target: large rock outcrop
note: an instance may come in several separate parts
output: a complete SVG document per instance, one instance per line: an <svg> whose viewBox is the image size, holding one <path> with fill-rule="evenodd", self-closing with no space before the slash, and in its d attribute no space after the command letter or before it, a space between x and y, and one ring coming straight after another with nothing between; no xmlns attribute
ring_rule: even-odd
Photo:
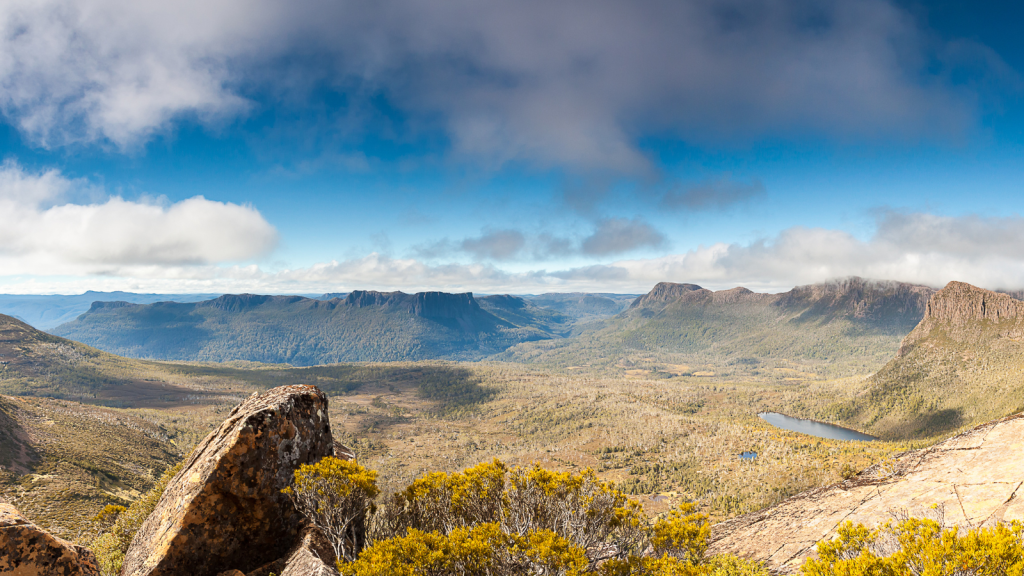
<svg viewBox="0 0 1024 576"><path fill-rule="evenodd" d="M297 545L284 557L272 563L263 566L251 572L243 576L337 576L337 571L334 566L336 559L333 549L322 532L317 528L309 526L304 531ZM229 576L222 573L220 576Z"/></svg>
<svg viewBox="0 0 1024 576"><path fill-rule="evenodd" d="M712 534L711 553L731 553L765 562L770 568L785 574L797 573L801 563L816 552L816 543L834 538L840 523L851 521L873 527L893 518L898 513L931 517L939 510L947 524L969 529L1014 520L1024 520L1024 447L1024 413L973 428L930 448L903 453L890 462L870 468L855 478L838 484L802 493L773 507L715 525Z"/></svg>
<svg viewBox="0 0 1024 576"><path fill-rule="evenodd" d="M0 573L9 576L99 576L99 569L94 555L88 550L56 537L41 529L26 519L11 505L0 501Z"/></svg>
<svg viewBox="0 0 1024 576"><path fill-rule="evenodd" d="M289 554L300 540L305 525L301 516L281 490L289 484L297 467L336 453L328 417L328 399L315 386L283 386L251 397L235 409L224 423L198 446L181 471L171 481L156 507L136 535L126 555L122 575L127 576L215 575L232 569L247 573Z"/></svg>
<svg viewBox="0 0 1024 576"><path fill-rule="evenodd" d="M974 343L981 339L996 337L1020 340L1024 333L1024 302L1009 295L979 288L966 283L953 281L932 296L927 303L924 316L918 326L904 339L899 351L900 356L906 355L916 345L930 336L936 330L941 330L944 336L956 342Z"/></svg>
<svg viewBox="0 0 1024 576"><path fill-rule="evenodd" d="M1020 377L1024 362L1024 303L1007 295L986 290L960 282L951 282L929 299L921 322L902 340L896 355L868 380L866 390L836 413L844 414L842 424L866 430L883 439L925 438L943 436L963 427L978 424L1024 410L1024 382Z"/></svg>

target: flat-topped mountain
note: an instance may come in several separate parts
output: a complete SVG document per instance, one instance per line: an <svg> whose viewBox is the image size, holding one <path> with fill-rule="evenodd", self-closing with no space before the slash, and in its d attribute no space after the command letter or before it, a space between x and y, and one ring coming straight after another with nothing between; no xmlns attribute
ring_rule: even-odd
<svg viewBox="0 0 1024 576"><path fill-rule="evenodd" d="M307 365L352 361L383 361L432 359L477 360L524 341L556 337L559 317L516 298L515 313L510 313L509 302L479 301L470 293L456 294L433 292L410 294L398 292L353 291L342 298L324 300L293 296L229 295L198 303L165 302L143 305L120 302L98 302L77 319L57 328L54 333L124 356L161 359L215 361L240 360Z"/></svg>
<svg viewBox="0 0 1024 576"><path fill-rule="evenodd" d="M870 379L868 387L860 397L835 407L834 417L882 436L894 438L932 436L1024 409L1024 381L1020 378L1024 365L1024 303L1006 294L989 291L960 282L951 282L929 299L923 319L903 340L896 355Z"/></svg>
<svg viewBox="0 0 1024 576"><path fill-rule="evenodd" d="M639 297L620 315L584 326L579 336L570 341L522 344L501 356L510 359L526 358L571 366L593 361L663 363L712 365L766 375L762 363L767 360L794 360L836 375L874 372L893 356L901 340L922 319L928 299L935 291L931 288L904 283L851 278L795 288L782 294L759 293L740 287L715 292L693 284L658 283L648 294Z"/></svg>
<svg viewBox="0 0 1024 576"><path fill-rule="evenodd" d="M194 302L215 298L219 294L143 294L124 292L104 292L88 291L78 295L16 295L0 294L0 314L12 316L42 330L48 330L72 320L89 309L92 303L98 301L120 301L136 303L148 303L165 301Z"/></svg>

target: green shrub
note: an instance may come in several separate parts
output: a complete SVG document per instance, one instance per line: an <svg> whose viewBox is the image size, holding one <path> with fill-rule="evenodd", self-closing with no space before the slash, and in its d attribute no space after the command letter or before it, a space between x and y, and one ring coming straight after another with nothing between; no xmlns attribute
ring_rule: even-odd
<svg viewBox="0 0 1024 576"><path fill-rule="evenodd" d="M96 555L103 576L116 576L120 573L125 555L132 540L144 521L153 511L171 479L180 471L184 461L166 471L149 491L117 515L108 531L102 532L89 546ZM105 512L110 513L108 505L96 518L100 518Z"/></svg>

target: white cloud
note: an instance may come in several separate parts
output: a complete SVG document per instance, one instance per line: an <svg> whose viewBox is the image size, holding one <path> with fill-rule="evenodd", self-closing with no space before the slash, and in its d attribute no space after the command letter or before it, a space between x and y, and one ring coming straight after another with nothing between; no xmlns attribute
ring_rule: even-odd
<svg viewBox="0 0 1024 576"><path fill-rule="evenodd" d="M327 262L301 268L269 270L256 265L188 265L165 258L146 263L133 262L134 254L101 267L79 263L59 269L78 271L74 278L37 277L26 279L8 278L0 287L5 293L79 293L87 289L169 293L319 293L366 289L415 291L430 290L488 293L535 293L553 291L647 292L658 281L692 282L713 289L726 289L741 285L757 291L782 291L794 286L854 275L869 278L919 283L939 287L954 279L989 288L1024 288L1024 252L1020 248L1024 218L946 217L924 214L880 214L876 235L864 241L842 230L794 227L771 238L747 244L719 243L657 258L622 260L573 268L509 270L491 263L429 264L414 258L394 258L375 253L349 260ZM932 241L944 232L968 229L973 243L946 244ZM11 260L40 275L56 274L45 264L33 269L24 257L0 256L0 264L6 271Z"/></svg>
<svg viewBox="0 0 1024 576"><path fill-rule="evenodd" d="M526 244L526 238L522 232L510 229L501 230L485 230L482 236L464 239L460 245L462 250L473 255L477 259L508 260L514 258L522 251Z"/></svg>
<svg viewBox="0 0 1024 576"><path fill-rule="evenodd" d="M127 200L117 196L86 204L69 202L68 198L83 188L93 196L97 195L86 182L70 180L53 170L31 174L10 161L0 166L0 268L5 275L32 274L101 274L126 265L168 266L243 261L267 254L277 243L277 232L253 207L207 200L199 196L171 204Z"/></svg>
<svg viewBox="0 0 1024 576"><path fill-rule="evenodd" d="M663 235L639 217L631 218L612 218L602 219L597 222L595 231L581 242L581 251L585 254L599 256L628 252L642 248L653 248L663 246L667 240Z"/></svg>
<svg viewBox="0 0 1024 576"><path fill-rule="evenodd" d="M251 47L258 29L266 27L267 9L238 0L151 2L112 0L6 0L0 7L0 109L34 141L48 147L83 141L108 140L121 147L131 147L185 112L208 120L241 110L246 103L228 84L231 78L229 59Z"/></svg>
<svg viewBox="0 0 1024 576"><path fill-rule="evenodd" d="M950 66L966 66L1015 77L990 50L984 59L947 61L945 55L970 49L969 43L957 42L957 52L932 40L906 12L887 0L803 2L799 0L564 0L472 1L468 0L341 2L326 0L181 0L174 2L136 2L128 0L8 0L0 4L0 110L28 136L45 147L100 139L128 148L187 115L212 123L244 112L248 100L271 92L275 104L309 97L309 86L332 86L347 93L353 114L340 130L354 130L380 95L411 117L410 127L439 127L447 133L455 153L490 165L514 161L598 171L644 171L651 162L636 142L647 133L676 134L691 141L813 134L846 139L903 138L958 133L973 124L979 100L971 87L948 85Z"/></svg>

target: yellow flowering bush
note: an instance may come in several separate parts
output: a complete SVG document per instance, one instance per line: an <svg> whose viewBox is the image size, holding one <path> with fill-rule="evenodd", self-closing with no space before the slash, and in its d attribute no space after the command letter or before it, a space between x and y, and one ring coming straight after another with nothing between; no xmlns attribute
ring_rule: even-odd
<svg viewBox="0 0 1024 576"><path fill-rule="evenodd" d="M685 503L676 509L671 511L666 517L657 519L652 527L651 544L655 555L668 555L690 563L698 563L703 559L707 544L707 540L710 535L710 526L706 515L692 512L696 506L691 503Z"/></svg>
<svg viewBox="0 0 1024 576"><path fill-rule="evenodd" d="M895 524L887 523L874 530L847 521L838 531L837 536L833 541L818 543L818 559L809 559L802 567L804 576L960 576L1024 576L1024 524L1017 520L1009 524L1000 523L988 528L978 528L963 532L956 527L945 528L933 519L907 518Z"/></svg>
<svg viewBox="0 0 1024 576"><path fill-rule="evenodd" d="M409 529L407 535L378 542L364 550L356 561L348 563L338 562L338 569L344 576L445 576L455 574L466 576L490 576L528 574L551 576L576 576L584 574L588 564L583 549L574 546L550 531L534 531L522 536L507 534L494 522L457 528L446 534Z"/></svg>
<svg viewBox="0 0 1024 576"><path fill-rule="evenodd" d="M376 472L365 468L355 462L328 456L313 464L302 464L294 473L293 484L281 491L290 497L297 509L323 531L331 544L338 559L354 560L363 543L361 533L366 516L373 506L373 500L379 493L376 483Z"/></svg>

